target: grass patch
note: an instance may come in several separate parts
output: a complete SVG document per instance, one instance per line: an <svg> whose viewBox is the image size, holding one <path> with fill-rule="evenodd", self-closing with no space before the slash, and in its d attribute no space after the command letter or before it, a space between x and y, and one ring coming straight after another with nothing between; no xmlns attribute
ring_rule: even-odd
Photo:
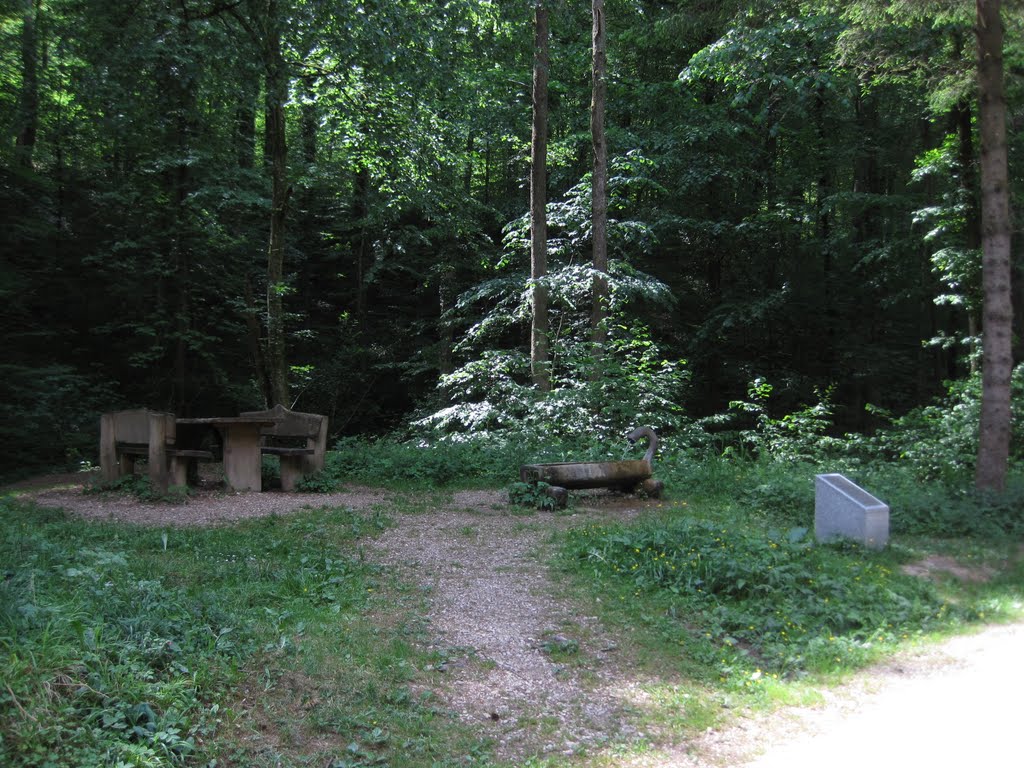
<svg viewBox="0 0 1024 768"><path fill-rule="evenodd" d="M934 582L901 573L900 564L917 556L917 549L898 545L884 552L871 552L853 544L813 545L806 528L772 531L735 516L729 504L713 519L694 519L690 503L677 502L676 508L686 516L666 516L627 526L592 527L568 533L561 557L607 601L615 602L691 660L686 672L726 690L768 690L779 680L792 680L809 674L830 675L857 669L910 640L936 633L948 633L969 624L1019 614L1022 589L1019 566L990 583Z"/></svg>
<svg viewBox="0 0 1024 768"><path fill-rule="evenodd" d="M430 680L430 658L418 649L422 595L407 590L361 558L359 542L387 525L385 516L327 507L220 528L163 530L81 522L10 498L0 499L0 561L5 564L0 601L0 764L7 766L185 766L218 764L256 766L371 765L446 766L481 764L487 746L453 721L413 684Z"/></svg>

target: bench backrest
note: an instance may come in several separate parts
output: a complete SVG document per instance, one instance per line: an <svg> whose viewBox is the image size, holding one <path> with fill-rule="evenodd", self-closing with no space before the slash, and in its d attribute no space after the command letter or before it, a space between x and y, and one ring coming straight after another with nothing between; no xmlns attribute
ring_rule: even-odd
<svg viewBox="0 0 1024 768"><path fill-rule="evenodd" d="M145 409L134 409L104 414L105 425L110 431L110 435L115 443L145 444L149 442L151 426L151 417L162 417L164 428L165 439L168 443L173 444L175 435L175 418L173 414L156 412Z"/></svg>
<svg viewBox="0 0 1024 768"><path fill-rule="evenodd" d="M138 456L143 446L151 466L151 475L160 480L164 475L168 447L175 444L176 422L173 414L151 411L144 409L135 409L102 414L100 420L100 459L103 482L112 482L125 473L131 471L134 464L133 454Z"/></svg>
<svg viewBox="0 0 1024 768"><path fill-rule="evenodd" d="M298 439L306 441L306 447L314 449L321 458L326 450L328 419L324 415L291 411L280 404L269 410L243 412L241 416L252 417L264 417L279 419L275 424L261 428L261 434L265 443L271 444L278 440Z"/></svg>

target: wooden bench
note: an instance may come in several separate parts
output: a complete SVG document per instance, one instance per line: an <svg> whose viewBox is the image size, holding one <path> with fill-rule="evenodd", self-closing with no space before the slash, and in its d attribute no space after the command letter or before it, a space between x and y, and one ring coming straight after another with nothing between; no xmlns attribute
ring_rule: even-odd
<svg viewBox="0 0 1024 768"><path fill-rule="evenodd" d="M100 459L103 482L112 482L123 476L133 474L138 457L144 457L148 461L149 478L159 492L166 492L169 484L186 485L189 465L198 460L214 461L216 457L211 451L176 446L176 420L173 414L140 409L103 413L100 420Z"/></svg>
<svg viewBox="0 0 1024 768"><path fill-rule="evenodd" d="M244 412L240 416L257 418L264 417L275 420L274 425L261 428L261 454L278 456L280 461L281 488L286 491L294 490L299 479L323 469L324 464L327 438L328 422L327 416L291 411L280 404L269 410Z"/></svg>

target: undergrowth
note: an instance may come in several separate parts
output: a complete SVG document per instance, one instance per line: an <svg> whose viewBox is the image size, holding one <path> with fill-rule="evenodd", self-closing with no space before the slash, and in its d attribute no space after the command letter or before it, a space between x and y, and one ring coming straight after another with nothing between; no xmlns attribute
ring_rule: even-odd
<svg viewBox="0 0 1024 768"><path fill-rule="evenodd" d="M522 440L501 439L484 434L468 438L447 438L434 441L386 439L372 441L353 437L340 438L327 454L324 470L299 482L301 490L327 492L339 489L347 482L395 488L456 487L480 487L505 486L519 475L519 467L526 463L585 460L620 459L642 455L642 451L630 445L623 434L619 440L574 443L553 439L547 441L524 436Z"/></svg>
<svg viewBox="0 0 1024 768"><path fill-rule="evenodd" d="M899 573L890 554L869 553L854 545L815 546L809 541L807 528L759 533L716 522L679 518L625 526L587 528L570 533L563 553L580 570L617 590L618 599L643 603L654 599L664 617L679 617L665 625L676 641L724 683L744 686L773 674L782 676L855 667L873 658L878 647L891 647L905 639L978 619L978 609L951 603L928 582Z"/></svg>

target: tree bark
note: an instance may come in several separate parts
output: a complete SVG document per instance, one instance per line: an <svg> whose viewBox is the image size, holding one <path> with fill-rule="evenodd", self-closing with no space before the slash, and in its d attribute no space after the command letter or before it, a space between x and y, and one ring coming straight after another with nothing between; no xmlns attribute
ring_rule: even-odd
<svg viewBox="0 0 1024 768"><path fill-rule="evenodd" d="M983 322L982 397L975 484L980 489L1000 491L1005 488L1011 432L1012 323L1010 218L1005 95L1003 81L1003 34L999 0L976 0L976 29L978 48L979 129L981 149L981 241L983 257Z"/></svg>
<svg viewBox="0 0 1024 768"><path fill-rule="evenodd" d="M246 275L243 283L245 307L246 340L253 369L255 373L264 405L269 403L272 389L267 374L267 367L264 361L262 327L259 318L259 310L256 300L256 296L250 276Z"/></svg>
<svg viewBox="0 0 1024 768"><path fill-rule="evenodd" d="M549 54L548 47L548 11L541 2L535 6L535 35L533 81L533 115L531 157L531 183L530 187L532 310L531 347L531 369L533 384L542 392L550 391L548 291L542 280L547 274L546 170L547 154L548 86Z"/></svg>
<svg viewBox="0 0 1024 768"><path fill-rule="evenodd" d="M979 251L981 247L981 227L976 196L977 184L973 142L972 112L970 105L965 98L956 104L953 111L958 140L958 161L960 168L960 184L965 200L965 245L968 250ZM979 319L976 306L967 306L967 334L973 339L979 335ZM979 365L976 344L972 341L969 362L971 373L976 373Z"/></svg>
<svg viewBox="0 0 1024 768"><path fill-rule="evenodd" d="M287 367L283 301L284 287L284 273L285 229L288 203L291 192L287 179L287 155L285 109L288 82L281 47L280 20L276 0L271 0L267 6L267 25L265 47L266 85L268 110L266 134L272 189L270 229L267 266L267 350L266 361L271 389L271 406L279 404L289 406L288 371Z"/></svg>
<svg viewBox="0 0 1024 768"><path fill-rule="evenodd" d="M370 170L364 165L360 164L355 174L354 187L354 204L355 222L358 226L358 234L353 246L356 259L356 307L355 312L357 320L362 324L366 321L368 287L367 276L370 253L370 233L369 229L371 181Z"/></svg>
<svg viewBox="0 0 1024 768"><path fill-rule="evenodd" d="M439 339L438 362L439 372L444 375L452 373L454 369L454 330L449 315L454 306L457 297L456 284L456 268L450 261L446 261L440 265L438 276L439 320L438 321Z"/></svg>
<svg viewBox="0 0 1024 768"><path fill-rule="evenodd" d="M606 324L609 288L607 276L608 268L607 241L607 146L604 122L606 95L606 48L604 0L592 0L593 40L591 125L593 154L592 196L592 235L594 279L593 284L592 325L592 340L595 346L603 344L606 338Z"/></svg>
<svg viewBox="0 0 1024 768"><path fill-rule="evenodd" d="M237 164L240 169L247 170L255 168L256 142L256 113L259 96L259 88L258 79L245 79L238 84L239 96L235 107L233 119L233 133L232 140Z"/></svg>
<svg viewBox="0 0 1024 768"><path fill-rule="evenodd" d="M23 23L21 41L22 86L19 94L18 117L15 140L15 155L17 164L24 168L32 168L38 125L39 98L38 93L38 43L37 24L40 4L39 0L23 0Z"/></svg>

